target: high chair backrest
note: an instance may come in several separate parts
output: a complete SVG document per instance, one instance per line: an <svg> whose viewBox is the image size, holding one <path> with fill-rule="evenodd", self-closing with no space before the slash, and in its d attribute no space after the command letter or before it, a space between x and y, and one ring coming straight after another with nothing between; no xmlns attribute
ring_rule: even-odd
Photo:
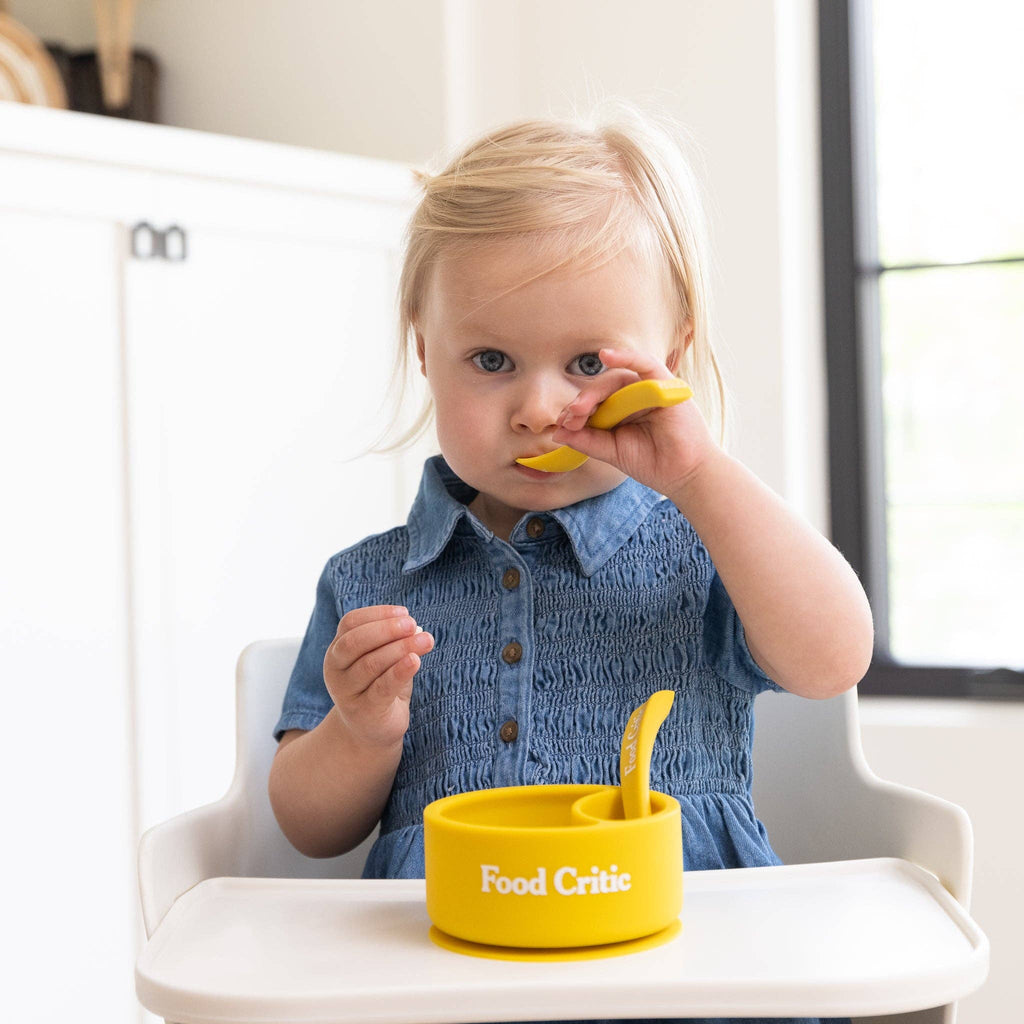
<svg viewBox="0 0 1024 1024"><path fill-rule="evenodd" d="M311 859L295 850L281 832L270 805L267 789L270 767L278 746L271 733L280 715L285 689L301 643L298 639L259 641L246 647L239 659L237 668L236 723L237 756L232 793L243 801L248 832L247 856L240 873L247 877L358 878L373 840L373 835L359 847L338 858Z"/></svg>
<svg viewBox="0 0 1024 1024"><path fill-rule="evenodd" d="M762 693L755 702L754 765L753 797L756 814L767 829L773 847L786 864L855 858L847 842L850 830L844 826L851 812L850 791L859 787L870 773L861 752L855 689L829 700L817 701L774 692Z"/></svg>

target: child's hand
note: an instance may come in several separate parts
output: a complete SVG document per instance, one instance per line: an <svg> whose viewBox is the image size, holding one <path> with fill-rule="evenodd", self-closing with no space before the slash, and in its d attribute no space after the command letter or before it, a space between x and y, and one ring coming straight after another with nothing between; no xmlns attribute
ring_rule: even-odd
<svg viewBox="0 0 1024 1024"><path fill-rule="evenodd" d="M391 746L401 741L409 726L409 705L413 679L420 666L420 655L433 649L434 639L429 633L421 631L404 607L384 605L359 608L347 613L339 623L335 638L327 650L323 668L326 687L344 723L361 744L372 746Z"/></svg>
<svg viewBox="0 0 1024 1024"><path fill-rule="evenodd" d="M611 430L591 429L585 425L597 407L611 394L632 381L642 379L673 380L674 374L655 357L633 349L600 349L600 358L608 369L583 390L563 411L553 438L554 443L567 445L591 457L610 464L662 494L671 495L718 449L694 400L690 399L676 406L644 410L628 418Z"/></svg>

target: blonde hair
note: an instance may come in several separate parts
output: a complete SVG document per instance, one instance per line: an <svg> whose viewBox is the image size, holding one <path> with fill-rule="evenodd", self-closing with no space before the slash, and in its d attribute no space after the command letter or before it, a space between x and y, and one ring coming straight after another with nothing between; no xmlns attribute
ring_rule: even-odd
<svg viewBox="0 0 1024 1024"><path fill-rule="evenodd" d="M598 103L588 118L523 120L500 127L472 141L438 173L415 172L423 194L409 221L404 240L404 259L398 289L399 339L394 368L397 402L402 402L415 361L416 327L433 269L446 260L464 259L485 246L528 236L536 248L540 269L529 281L563 267L594 268L632 247L654 274L669 274L675 299L676 332L669 354L677 359L675 373L689 382L706 417L722 438L725 425L725 389L711 340L707 229L698 183L680 144L683 129L665 115L649 114L620 99ZM377 444L372 450L385 453L407 447L423 434L433 419L433 402L428 398L415 421L392 444Z"/></svg>

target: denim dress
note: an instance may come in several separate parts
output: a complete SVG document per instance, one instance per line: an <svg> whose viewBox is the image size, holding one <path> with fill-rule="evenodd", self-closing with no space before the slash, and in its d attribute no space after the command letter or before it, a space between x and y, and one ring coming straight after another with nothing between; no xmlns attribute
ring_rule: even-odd
<svg viewBox="0 0 1024 1024"><path fill-rule="evenodd" d="M407 524L368 538L328 559L317 585L315 604L284 699L274 737L290 729L313 730L333 707L322 674L323 659L343 614L357 607L400 604L436 639L414 680L402 758L363 874L367 878L423 878L424 872L423 809L432 801L455 793L504 786L582 783L619 784L618 758L622 732L630 713L658 689L675 690L673 708L659 731L651 765L651 788L673 795L681 804L684 860L686 871L780 864L751 805L752 706L757 693L779 687L752 661L737 614L705 548L688 522L672 503L629 477L612 491L560 509L525 514L506 542L489 530L466 506L477 494L457 477L440 455L428 459Z"/></svg>

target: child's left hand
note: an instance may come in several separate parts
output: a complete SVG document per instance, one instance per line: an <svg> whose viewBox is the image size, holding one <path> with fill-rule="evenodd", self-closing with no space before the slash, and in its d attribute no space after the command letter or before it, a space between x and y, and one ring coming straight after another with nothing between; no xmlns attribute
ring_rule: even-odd
<svg viewBox="0 0 1024 1024"><path fill-rule="evenodd" d="M630 381L624 371L631 371L634 379L674 380L674 374L656 357L631 349L601 349L599 355L606 369L618 371L602 373L564 409L558 420L559 428L552 437L555 443L567 445L588 456L609 464L662 494L675 494L707 458L719 450L694 399L666 408L653 408L636 413L609 431L587 427L587 421L601 402Z"/></svg>

